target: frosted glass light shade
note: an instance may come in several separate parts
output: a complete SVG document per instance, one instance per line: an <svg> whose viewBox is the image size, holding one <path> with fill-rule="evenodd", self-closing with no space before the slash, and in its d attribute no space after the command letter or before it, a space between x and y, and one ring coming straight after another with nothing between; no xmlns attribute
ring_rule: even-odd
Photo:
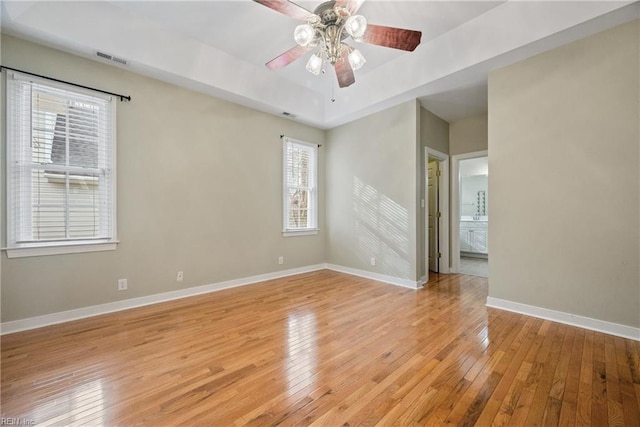
<svg viewBox="0 0 640 427"><path fill-rule="evenodd" d="M354 39L361 38L364 34L366 30L367 25L367 21L363 16L359 15L352 15L345 20L344 28L350 36L351 35Z"/></svg>
<svg viewBox="0 0 640 427"><path fill-rule="evenodd" d="M304 47L309 45L313 40L315 36L315 29L311 25L307 24L303 24L296 27L294 31L294 39L297 44Z"/></svg>
<svg viewBox="0 0 640 427"><path fill-rule="evenodd" d="M364 57L361 53L361 52L356 49L355 49L350 52L350 53L348 57L351 67L354 71L359 69L366 63L366 59Z"/></svg>
<svg viewBox="0 0 640 427"><path fill-rule="evenodd" d="M314 74L314 75L318 75L321 71L323 62L321 57L316 54L313 54L308 61L306 65L306 70Z"/></svg>

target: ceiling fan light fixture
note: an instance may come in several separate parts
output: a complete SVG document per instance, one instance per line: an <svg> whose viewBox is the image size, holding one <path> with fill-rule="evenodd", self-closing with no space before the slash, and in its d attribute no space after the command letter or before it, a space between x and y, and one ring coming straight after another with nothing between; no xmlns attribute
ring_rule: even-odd
<svg viewBox="0 0 640 427"><path fill-rule="evenodd" d="M311 56L306 65L306 70L310 72L315 75L319 75L322 69L323 61L321 57L316 53Z"/></svg>
<svg viewBox="0 0 640 427"><path fill-rule="evenodd" d="M344 28L347 33L355 39L358 39L362 37L366 31L367 25L366 17L365 19L362 15L352 15L347 18L344 23Z"/></svg>
<svg viewBox="0 0 640 427"><path fill-rule="evenodd" d="M366 59L365 58L359 50L355 49L354 49L349 53L348 58L349 62L351 66L354 71L358 70L366 63Z"/></svg>
<svg viewBox="0 0 640 427"><path fill-rule="evenodd" d="M315 37L315 31L314 27L308 24L303 24L296 27L294 31L294 39L296 43L300 46L304 47L309 45L313 41Z"/></svg>
<svg viewBox="0 0 640 427"><path fill-rule="evenodd" d="M270 69L280 69L310 52L315 52L308 60L305 69L315 75L325 72L325 66L333 66L340 87L345 88L355 83L354 71L361 68L367 62L362 54L344 42L350 37L356 42L413 52L420 43L422 32L408 29L369 24L366 18L356 13L365 0L331 0L322 2L312 12L294 3L295 0L252 0L275 11L305 22L294 29L295 46L265 64Z"/></svg>

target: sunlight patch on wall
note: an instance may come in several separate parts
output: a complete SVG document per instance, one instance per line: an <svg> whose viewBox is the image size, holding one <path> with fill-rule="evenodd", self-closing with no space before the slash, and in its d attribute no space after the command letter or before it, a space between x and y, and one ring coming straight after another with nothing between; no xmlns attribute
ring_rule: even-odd
<svg viewBox="0 0 640 427"><path fill-rule="evenodd" d="M359 178L354 176L353 187L353 207L356 219L355 230L358 242L358 256L363 263L369 265L371 257L375 257L381 273L401 278L410 278L409 246L408 225L409 214L407 209Z"/></svg>

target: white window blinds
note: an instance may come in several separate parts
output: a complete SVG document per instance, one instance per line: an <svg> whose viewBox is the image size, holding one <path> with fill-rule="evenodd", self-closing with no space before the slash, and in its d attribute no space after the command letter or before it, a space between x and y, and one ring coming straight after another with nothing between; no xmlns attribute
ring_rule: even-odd
<svg viewBox="0 0 640 427"><path fill-rule="evenodd" d="M10 72L7 79L7 193L8 247L13 248L73 243L109 242L115 240L115 102L109 97L78 90L70 86L50 82Z"/></svg>
<svg viewBox="0 0 640 427"><path fill-rule="evenodd" d="M284 167L283 176L284 185L283 232L310 231L317 231L317 158L318 146L284 137L283 155L283 163Z"/></svg>

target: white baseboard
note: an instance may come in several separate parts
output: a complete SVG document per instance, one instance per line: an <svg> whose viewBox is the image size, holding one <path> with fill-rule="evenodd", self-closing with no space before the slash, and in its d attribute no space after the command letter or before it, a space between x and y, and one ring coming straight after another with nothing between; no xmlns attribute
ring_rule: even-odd
<svg viewBox="0 0 640 427"><path fill-rule="evenodd" d="M285 277L298 274L321 270L327 268L326 263L285 270L211 284L157 294L87 307L35 317L0 323L0 335L13 333L71 321L114 312L183 298L217 291Z"/></svg>
<svg viewBox="0 0 640 427"><path fill-rule="evenodd" d="M415 281L367 271L333 264L326 264L326 268L335 271L353 275L360 277L371 279L398 286L400 286L412 289L418 289L424 284L419 281Z"/></svg>
<svg viewBox="0 0 640 427"><path fill-rule="evenodd" d="M416 290L422 286L422 281L417 282L399 278L331 264L324 263L315 265L285 270L211 284L194 287L124 300L115 302L97 305L34 317L1 323L0 328L0 335L8 334L47 326L144 306L188 297L256 283L324 269L328 269L340 272L383 282Z"/></svg>
<svg viewBox="0 0 640 427"><path fill-rule="evenodd" d="M640 328L637 328L568 313L548 309L491 297L487 297L486 305L490 307L518 313L578 327L638 341L640 341Z"/></svg>
<svg viewBox="0 0 640 427"><path fill-rule="evenodd" d="M318 264L309 266L285 270L195 287L82 308L24 319L7 322L0 324L0 335L18 332L119 311L188 297L290 276L310 272L326 269L379 281L386 283L411 289L418 289L423 285L426 278L416 281L366 271L332 264ZM486 304L489 307L505 310L592 330L626 338L640 341L640 329L628 326L572 314L500 299L488 296Z"/></svg>

